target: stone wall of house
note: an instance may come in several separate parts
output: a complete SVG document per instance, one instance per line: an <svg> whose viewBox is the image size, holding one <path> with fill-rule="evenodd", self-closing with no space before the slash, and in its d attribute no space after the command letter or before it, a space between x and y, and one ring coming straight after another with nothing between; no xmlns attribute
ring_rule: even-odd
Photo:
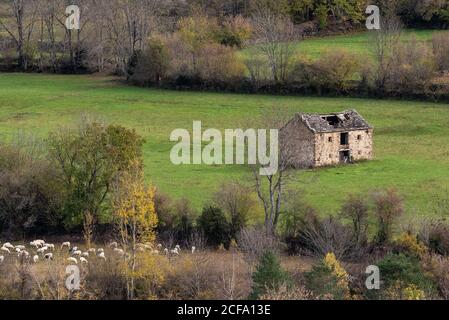
<svg viewBox="0 0 449 320"><path fill-rule="evenodd" d="M353 161L368 160L373 160L373 129L368 130L354 131L349 133L349 145L352 152L351 153Z"/></svg>
<svg viewBox="0 0 449 320"><path fill-rule="evenodd" d="M348 132L348 145L341 145L341 132L323 133L317 133L314 139L315 143L314 166L318 167L336 165L340 163L340 151L345 150L349 150L353 161L368 160L373 159L373 142L372 138L373 134L373 129L368 130L360 130Z"/></svg>
<svg viewBox="0 0 449 320"><path fill-rule="evenodd" d="M301 168L313 167L315 163L314 159L315 149L314 133L309 130L299 118L293 118L280 132L280 155L288 165L298 169Z"/></svg>

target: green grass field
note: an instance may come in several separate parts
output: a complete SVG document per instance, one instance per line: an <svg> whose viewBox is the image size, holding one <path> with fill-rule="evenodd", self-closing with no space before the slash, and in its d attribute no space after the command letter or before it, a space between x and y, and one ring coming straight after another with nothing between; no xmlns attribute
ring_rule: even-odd
<svg viewBox="0 0 449 320"><path fill-rule="evenodd" d="M302 57L306 56L312 59L316 59L325 52L337 49L343 49L361 56L370 57L374 52L371 44L373 40L369 32L359 32L353 34L324 37L319 37L305 40L294 43L295 53L297 56ZM418 42L430 42L434 34L445 31L427 30L420 30L408 29L403 31L403 41L410 41L415 38ZM242 50L242 56L250 54L254 54L253 50L249 49Z"/></svg>
<svg viewBox="0 0 449 320"><path fill-rule="evenodd" d="M174 197L188 197L198 209L223 181L235 179L251 183L251 174L247 168L242 166L173 166L168 156L173 145L169 140L170 132L177 128L191 129L193 120L201 120L204 127L212 127L220 129L235 128L249 120L260 116L274 105L285 108L290 112L328 112L356 108L375 128L375 160L354 165L295 173L291 186L302 189L306 198L324 213L335 213L346 194L394 185L406 199L408 215L431 215L436 199L445 196L449 189L449 104L437 104L422 102L337 98L293 97L182 92L147 89L126 86L112 78L96 76L72 76L25 74L0 74L0 138L6 139L23 132L43 137L50 131L65 125L74 125L84 112L111 122L135 129L148 140L144 148L147 179Z"/></svg>

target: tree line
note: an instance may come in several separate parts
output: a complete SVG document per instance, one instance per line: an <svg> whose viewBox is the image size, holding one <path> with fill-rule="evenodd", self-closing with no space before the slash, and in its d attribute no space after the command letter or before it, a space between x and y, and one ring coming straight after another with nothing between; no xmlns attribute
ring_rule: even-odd
<svg viewBox="0 0 449 320"><path fill-rule="evenodd" d="M248 40L265 42L268 35L260 32L260 25L270 23L273 16L281 16L291 22L291 27L284 24L277 26L296 39L302 36L296 27L304 22L315 21L319 30L347 28L363 28L367 0L237 0L215 1L191 0L187 1L175 0L168 1L156 0L119 1L91 0L68 1L64 0L10 0L0 2L0 64L2 70L15 70L66 73L95 72L113 72L127 76L127 67L135 55L151 47L148 40L156 35L173 38L179 32L194 42L188 44L190 51L197 50L197 42L205 39L212 30L204 30L203 34L195 34L202 27L210 26L206 20L198 20L202 16L215 21L219 30L213 35L219 38L219 43L228 47L240 47ZM406 26L447 27L449 22L449 6L446 2L436 1L396 0L395 11ZM65 27L66 14L65 10L68 5L78 5L81 11L80 30L70 30ZM382 11L391 1L378 1ZM291 40L285 35L276 41ZM252 29L249 25L251 20L255 25Z"/></svg>

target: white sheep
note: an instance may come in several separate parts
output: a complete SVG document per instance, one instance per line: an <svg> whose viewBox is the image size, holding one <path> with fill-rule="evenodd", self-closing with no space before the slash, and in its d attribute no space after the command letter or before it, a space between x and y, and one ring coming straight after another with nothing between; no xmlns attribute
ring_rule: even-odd
<svg viewBox="0 0 449 320"><path fill-rule="evenodd" d="M169 254L169 250L166 248L165 247L164 252L167 256Z"/></svg>
<svg viewBox="0 0 449 320"><path fill-rule="evenodd" d="M39 245L33 241L29 243L31 247L33 247L37 249L38 247L39 249Z"/></svg>
<svg viewBox="0 0 449 320"><path fill-rule="evenodd" d="M84 252L83 251L82 256L86 258L89 257L89 252Z"/></svg>
<svg viewBox="0 0 449 320"><path fill-rule="evenodd" d="M71 246L71 243L69 242L63 242L61 246L61 249L64 249L62 248L67 247L69 250Z"/></svg>
<svg viewBox="0 0 449 320"><path fill-rule="evenodd" d="M104 252L100 252L98 256L100 259L106 260L105 253Z"/></svg>
<svg viewBox="0 0 449 320"><path fill-rule="evenodd" d="M87 259L83 258L85 257L80 257L80 262L82 263L86 263L87 264L88 263Z"/></svg>
<svg viewBox="0 0 449 320"><path fill-rule="evenodd" d="M55 248L55 245L53 244L45 244L45 245L47 248L52 250L52 252Z"/></svg>
<svg viewBox="0 0 449 320"><path fill-rule="evenodd" d="M78 264L78 263L77 259L73 257L70 257L66 259L68 260L66 261L71 262L77 264Z"/></svg>
<svg viewBox="0 0 449 320"><path fill-rule="evenodd" d="M31 242L30 243L30 244L32 247L39 248L44 246L45 242L46 241L40 240L35 240Z"/></svg>
<svg viewBox="0 0 449 320"><path fill-rule="evenodd" d="M36 263L39 261L39 256L38 255L34 255L33 258L33 262Z"/></svg>
<svg viewBox="0 0 449 320"><path fill-rule="evenodd" d="M74 256L81 256L82 254L83 253L79 250L77 250L72 253Z"/></svg>
<svg viewBox="0 0 449 320"><path fill-rule="evenodd" d="M2 264L4 262L5 258L3 255L0 255L0 264Z"/></svg>
<svg viewBox="0 0 449 320"><path fill-rule="evenodd" d="M104 249L103 248L99 248L98 250L97 248L97 253L104 253Z"/></svg>
<svg viewBox="0 0 449 320"><path fill-rule="evenodd" d="M194 254L196 250L196 247L194 246L192 246L191 251L192 254Z"/></svg>
<svg viewBox="0 0 449 320"><path fill-rule="evenodd" d="M87 250L89 251L87 252L95 254L96 253L96 249L95 248L91 248Z"/></svg>
<svg viewBox="0 0 449 320"><path fill-rule="evenodd" d="M0 251L2 251L9 254L11 253L9 249L3 246L3 247L0 248Z"/></svg>
<svg viewBox="0 0 449 320"><path fill-rule="evenodd" d="M17 245L15 248L17 249L24 250L27 248L23 245Z"/></svg>
<svg viewBox="0 0 449 320"><path fill-rule="evenodd" d="M170 250L170 253L173 254L179 255L179 252L177 248L176 248L172 250Z"/></svg>
<svg viewBox="0 0 449 320"><path fill-rule="evenodd" d="M15 248L11 243L7 242L8 243L4 243L3 246L4 247L9 249L14 250Z"/></svg>
<svg viewBox="0 0 449 320"><path fill-rule="evenodd" d="M49 253L45 254L44 258L47 260L53 260L53 253Z"/></svg>
<svg viewBox="0 0 449 320"><path fill-rule="evenodd" d="M38 255L39 254L43 254L49 249L47 247L43 247L37 250Z"/></svg>

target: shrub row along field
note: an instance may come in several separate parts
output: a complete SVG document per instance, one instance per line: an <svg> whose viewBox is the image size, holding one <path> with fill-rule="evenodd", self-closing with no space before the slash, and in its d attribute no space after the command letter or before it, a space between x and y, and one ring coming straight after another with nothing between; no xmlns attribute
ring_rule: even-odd
<svg viewBox="0 0 449 320"><path fill-rule="evenodd" d="M232 180L251 181L251 171L244 166L174 166L169 160L170 150L173 145L169 140L170 131L179 128L191 129L193 120L201 120L204 128L215 128L219 129L243 127L254 118L261 117L274 106L287 109L292 115L296 112L330 112L353 108L357 109L375 128L375 160L348 166L296 172L291 187L302 190L307 201L323 213L334 213L348 194L368 191L375 188L396 187L405 200L408 215L416 216L433 215L449 188L448 164L449 146L448 139L449 105L420 102L339 98L287 97L164 91L153 89L142 89L123 85L114 78L98 76L79 76L0 74L0 132L2 139L18 138L22 135L34 135L43 138L60 126L73 126L84 112L112 123L135 129L145 138L144 157L146 179L171 196L177 198L185 197L191 200L195 208L199 208L211 198L211 190L217 189L225 181Z"/></svg>

